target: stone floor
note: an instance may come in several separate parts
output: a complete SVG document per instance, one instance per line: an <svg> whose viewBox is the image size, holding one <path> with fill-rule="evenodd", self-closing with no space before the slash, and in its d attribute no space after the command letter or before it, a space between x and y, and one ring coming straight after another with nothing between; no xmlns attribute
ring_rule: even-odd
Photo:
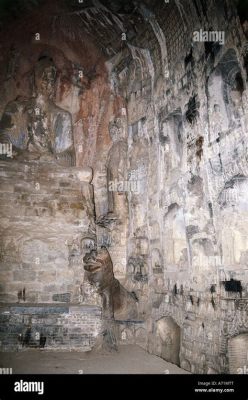
<svg viewBox="0 0 248 400"><path fill-rule="evenodd" d="M179 368L175 365L167 362L157 356L151 355L138 346L132 345L121 346L118 353L103 355L89 353L75 352L62 352L38 350L27 350L16 353L0 353L0 367L8 368L12 368L13 373L20 374L96 374L188 374L188 372Z"/></svg>

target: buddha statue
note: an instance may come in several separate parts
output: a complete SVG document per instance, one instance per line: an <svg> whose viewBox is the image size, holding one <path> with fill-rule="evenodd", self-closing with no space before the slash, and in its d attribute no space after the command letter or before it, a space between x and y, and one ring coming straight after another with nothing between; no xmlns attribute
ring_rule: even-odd
<svg viewBox="0 0 248 400"><path fill-rule="evenodd" d="M18 97L13 101L7 104L0 122L0 142L12 143L14 158L21 160L30 160L53 161L65 166L71 166L75 165L75 152L73 142L72 122L70 113L57 106L54 102L57 70L53 60L46 56L44 56L39 59L34 68L33 75L33 96L29 98Z"/></svg>

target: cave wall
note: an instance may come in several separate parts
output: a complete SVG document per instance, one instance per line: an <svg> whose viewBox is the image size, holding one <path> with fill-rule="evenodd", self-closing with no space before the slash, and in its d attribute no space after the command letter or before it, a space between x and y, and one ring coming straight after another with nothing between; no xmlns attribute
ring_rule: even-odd
<svg viewBox="0 0 248 400"><path fill-rule="evenodd" d="M11 49L7 40L11 27L4 30L1 51L2 62L0 66L1 92L0 110L2 115L8 104L19 96L32 97L32 71L39 57L45 55L52 58L57 68L56 92L53 100L57 107L70 112L77 168L90 167L94 170L94 219L97 244L107 246L113 261L115 274L127 288L137 294L142 328L141 341L148 351L166 358L171 340L163 326L172 326L180 343L178 356L180 367L195 373L229 372L228 343L233 337L248 333L247 309L248 285L247 258L247 125L248 121L247 60L247 22L245 17L237 14L236 2L231 0L206 2L198 0L192 2L147 0L140 2L88 1L63 10L57 2L52 5L45 5L42 23L38 10L16 27L16 38ZM201 29L226 33L222 44L192 40L193 34ZM127 325L121 328L121 341L130 343L136 329ZM88 296L78 301L98 303L89 288ZM41 40L34 40L34 32L39 32Z"/></svg>
<svg viewBox="0 0 248 400"><path fill-rule="evenodd" d="M247 111L247 72L244 66L245 44L247 40L238 19L232 2L208 8L205 15L202 7L197 8L189 2L177 7L178 1L154 9L148 7L139 10L146 18L146 32L136 36L135 45L129 46L131 54L130 62L112 66L114 73L118 74L119 90L126 94L129 126L128 147L128 164L130 173L138 183L138 192L132 191L128 192L129 214L127 269L128 276L127 284L138 293L140 309L147 318L147 344L149 351L162 356L166 353L157 326L161 318L171 317L181 330L180 355L180 367L196 373L228 372L227 342L229 338L248 330L247 299L248 281L246 257L247 241ZM191 40L193 32L203 27L203 22L206 30L225 30L225 43L219 46ZM238 288L238 282L242 283L242 293ZM177 38L173 37L173 32L177 32Z"/></svg>

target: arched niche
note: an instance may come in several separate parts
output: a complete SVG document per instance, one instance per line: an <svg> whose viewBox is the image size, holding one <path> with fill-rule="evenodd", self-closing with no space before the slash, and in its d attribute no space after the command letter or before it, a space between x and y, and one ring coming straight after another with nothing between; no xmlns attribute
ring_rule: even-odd
<svg viewBox="0 0 248 400"><path fill-rule="evenodd" d="M163 273L163 262L161 253L159 249L155 248L156 249L153 249L151 253L152 263L152 269L153 273L157 274L159 273Z"/></svg>
<svg viewBox="0 0 248 400"><path fill-rule="evenodd" d="M127 270L128 276L132 277L135 281L142 281L146 280L147 276L147 266L145 258L139 255L135 256L133 256L129 257L127 264Z"/></svg>
<svg viewBox="0 0 248 400"><path fill-rule="evenodd" d="M228 352L229 366L229 370L230 374L242 374L247 373L246 371L248 368L248 333L243 333L229 339L228 342Z"/></svg>
<svg viewBox="0 0 248 400"><path fill-rule="evenodd" d="M228 49L227 51L221 59L216 67L209 77L207 85L207 91L209 115L209 140L211 143L218 139L222 132L241 126L240 118L243 112L242 95L245 88L245 85L240 66L234 49Z"/></svg>
<svg viewBox="0 0 248 400"><path fill-rule="evenodd" d="M160 350L160 356L167 361L177 365L181 364L180 363L179 355L180 353L180 347L181 329L171 317L163 317L156 322L156 333L160 340L161 345Z"/></svg>

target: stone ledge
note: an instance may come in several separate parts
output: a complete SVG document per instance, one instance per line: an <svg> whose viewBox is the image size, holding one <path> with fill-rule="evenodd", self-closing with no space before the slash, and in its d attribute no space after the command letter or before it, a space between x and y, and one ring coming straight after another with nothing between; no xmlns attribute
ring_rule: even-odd
<svg viewBox="0 0 248 400"><path fill-rule="evenodd" d="M0 303L0 314L3 314L7 312L10 314L27 314L54 313L58 314L65 313L83 313L81 312L88 313L97 313L101 314L101 307L92 305L83 305L85 304L79 305L74 304L56 303L29 303L25 304L21 303L13 304L15 303Z"/></svg>

